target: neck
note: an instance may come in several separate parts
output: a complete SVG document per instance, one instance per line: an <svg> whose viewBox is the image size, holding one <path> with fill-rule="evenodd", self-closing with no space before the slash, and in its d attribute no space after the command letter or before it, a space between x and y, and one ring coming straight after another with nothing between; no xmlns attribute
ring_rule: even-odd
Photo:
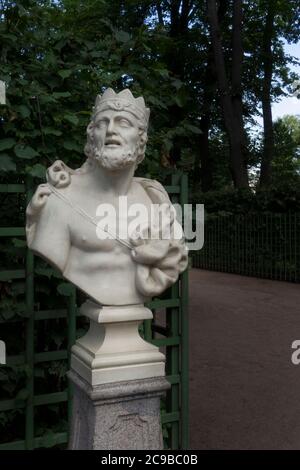
<svg viewBox="0 0 300 470"><path fill-rule="evenodd" d="M134 164L126 168L122 168L121 170L117 171L112 171L102 167L95 161L93 161L92 168L92 172L94 180L97 186L102 188L109 193L115 196L122 196L127 195L130 189L132 182L135 169L135 165Z"/></svg>

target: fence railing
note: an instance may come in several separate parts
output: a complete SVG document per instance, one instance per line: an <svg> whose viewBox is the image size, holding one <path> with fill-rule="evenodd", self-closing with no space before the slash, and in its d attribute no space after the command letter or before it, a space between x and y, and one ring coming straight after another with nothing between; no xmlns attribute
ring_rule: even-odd
<svg viewBox="0 0 300 470"><path fill-rule="evenodd" d="M205 221L204 234L204 246L199 252L192 252L193 267L205 269L285 281L300 282L300 213L284 213L282 214L254 214L211 217Z"/></svg>

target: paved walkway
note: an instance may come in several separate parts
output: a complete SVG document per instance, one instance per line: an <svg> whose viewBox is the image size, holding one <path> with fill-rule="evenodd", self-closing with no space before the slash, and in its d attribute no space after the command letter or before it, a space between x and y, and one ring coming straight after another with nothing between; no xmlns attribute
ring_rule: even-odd
<svg viewBox="0 0 300 470"><path fill-rule="evenodd" d="M300 285L195 269L190 272L190 419L191 438L190 443L192 449L300 449L300 365L296 366L291 363L291 343L296 339L300 339Z"/></svg>

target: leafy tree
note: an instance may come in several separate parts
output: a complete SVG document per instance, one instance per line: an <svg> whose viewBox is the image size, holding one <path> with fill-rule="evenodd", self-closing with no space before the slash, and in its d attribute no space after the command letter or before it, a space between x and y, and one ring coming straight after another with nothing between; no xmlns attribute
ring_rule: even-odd
<svg viewBox="0 0 300 470"><path fill-rule="evenodd" d="M274 124L274 157L272 163L272 185L279 186L283 184L294 183L300 184L300 118L296 116L287 115L276 120Z"/></svg>
<svg viewBox="0 0 300 470"><path fill-rule="evenodd" d="M244 142L244 131L242 105L242 61L243 57L242 36L242 2L238 0L233 1L232 28L232 49L231 82L229 82L225 64L219 19L217 1L208 0L207 4L208 20L210 25L211 37L219 89L220 97L223 113L225 126L230 145L230 166L235 187L239 188L248 187L248 178L245 158L243 154Z"/></svg>
<svg viewBox="0 0 300 470"><path fill-rule="evenodd" d="M224 174L226 182L229 168L234 186L247 186L247 166L252 165L253 157L248 131L257 114L259 105L264 102L263 109L270 109L271 103L286 93L286 88L296 76L288 72L288 64L294 60L283 53L282 38L296 42L299 27L296 14L299 8L295 0L287 5L279 0L268 2L256 0L209 2L209 6L217 7L217 23L222 39L219 49L223 57L222 76L226 78L225 88L220 87L220 64L216 64L205 3L195 0L170 2L165 0L159 2L130 0L111 2L104 0L27 1L15 2L3 0L0 24L1 44L1 78L7 82L7 105L0 108L2 121L1 170L8 172L23 169L41 177L46 167L56 158L63 157L72 167L81 163L86 126L95 95L109 85L119 90L128 85L134 93L144 95L152 110L150 136L146 159L139 171L144 174L163 177L170 167L181 167L189 171L195 188L200 186L205 192L221 183L222 179L215 179L216 149L213 136L219 133L223 135L224 151ZM266 19L271 8L273 13L267 53L264 44ZM274 154L265 143L261 168L268 173L269 161ZM272 134L272 122L265 119L264 142L268 141L268 128ZM271 60L271 75L266 79L266 63ZM227 110L225 124L223 118L225 101Z"/></svg>

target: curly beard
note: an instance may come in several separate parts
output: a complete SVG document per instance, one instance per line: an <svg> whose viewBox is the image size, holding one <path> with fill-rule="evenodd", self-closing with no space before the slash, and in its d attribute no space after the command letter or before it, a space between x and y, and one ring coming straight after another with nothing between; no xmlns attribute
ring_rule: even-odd
<svg viewBox="0 0 300 470"><path fill-rule="evenodd" d="M112 171L117 171L132 165L132 164L136 163L138 156L138 150L139 146L137 145L134 149L127 146L119 148L105 148L105 145L100 149L94 145L92 149L93 157L102 168Z"/></svg>

